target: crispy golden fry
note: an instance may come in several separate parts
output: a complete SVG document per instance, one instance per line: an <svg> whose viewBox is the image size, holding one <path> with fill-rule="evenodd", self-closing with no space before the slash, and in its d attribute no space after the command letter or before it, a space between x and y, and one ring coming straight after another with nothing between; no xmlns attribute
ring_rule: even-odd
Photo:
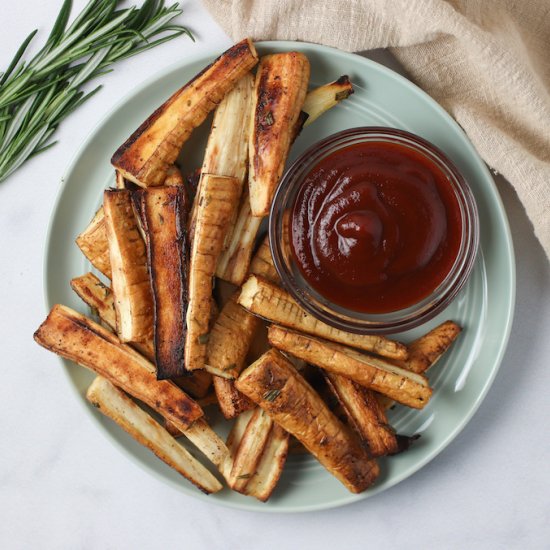
<svg viewBox="0 0 550 550"><path fill-rule="evenodd" d="M238 214L231 235L231 239L228 245L220 256L217 267L216 274L219 278L232 283L238 286L242 284L247 275L257 233L263 218L252 216L248 191L245 191L241 198Z"/></svg>
<svg viewBox="0 0 550 550"><path fill-rule="evenodd" d="M137 405L122 391L105 378L98 376L92 383L87 392L86 397L100 412L114 421L138 442L148 448L159 458L207 494L216 492L222 489L221 483L199 462L183 447L177 443L171 435L149 415Z"/></svg>
<svg viewBox="0 0 550 550"><path fill-rule="evenodd" d="M104 218L104 210L102 206L96 213L88 226L76 239L76 243L84 255L96 269L110 279L111 277L111 267L108 242Z"/></svg>
<svg viewBox="0 0 550 550"><path fill-rule="evenodd" d="M184 435L214 464L215 464L223 474L225 461L230 459L228 447L226 445L212 429L208 424L204 418L199 418L194 422L184 431Z"/></svg>
<svg viewBox="0 0 550 550"><path fill-rule="evenodd" d="M335 81L316 88L308 93L302 109L308 116L304 124L304 128L309 125L324 113L354 93L353 87L347 75L343 75Z"/></svg>
<svg viewBox="0 0 550 550"><path fill-rule="evenodd" d="M262 241L260 246L256 252L250 264L249 273L260 276L272 283L276 285L280 285L281 281L277 271L274 265L269 243L269 238L267 235Z"/></svg>
<svg viewBox="0 0 550 550"><path fill-rule="evenodd" d="M151 282L154 310L154 345L158 379L174 378L185 374L184 353L184 346L186 335L186 316L188 301L188 277L187 220L189 205L185 191L181 186L173 187L162 186L141 191L141 201L142 219L146 236L147 260Z"/></svg>
<svg viewBox="0 0 550 550"><path fill-rule="evenodd" d="M154 366L130 347L122 343L115 335L84 316L64 306L56 305L34 335L35 341L46 349L89 369L104 377L137 399L143 402L171 421L182 431L187 430L191 424L203 415L201 407L171 381L156 381Z"/></svg>
<svg viewBox="0 0 550 550"><path fill-rule="evenodd" d="M96 311L101 321L114 331L116 330L116 317L113 294L110 288L103 284L98 277L91 273L88 273L79 277L73 278L70 282L71 287L80 298L91 308Z"/></svg>
<svg viewBox="0 0 550 550"><path fill-rule="evenodd" d="M365 335L357 335L333 328L304 311L286 291L263 278L252 274L243 286L238 301L241 305L253 313L273 322L310 334L385 356L395 358L405 358L407 353L406 346L383 336Z"/></svg>
<svg viewBox="0 0 550 550"><path fill-rule="evenodd" d="M109 243L110 259L112 270L112 284L115 300L115 307L117 318L117 332L122 342L144 342L151 338L153 330L153 301L147 264L146 248L139 231L132 203L131 192L127 190L106 190L104 196L105 224Z"/></svg>
<svg viewBox="0 0 550 550"><path fill-rule="evenodd" d="M414 408L423 408L430 399L432 392L425 377L397 366L386 361L341 345L300 333L278 326L270 326L268 332L268 338L271 345L326 370L343 375L366 387L383 394L401 403Z"/></svg>
<svg viewBox="0 0 550 550"><path fill-rule="evenodd" d="M459 325L452 321L448 320L433 329L423 336L414 341L408 346L409 354L408 360L398 363L403 367L420 374L424 372L429 368L433 366L459 335L462 329Z"/></svg>
<svg viewBox="0 0 550 550"><path fill-rule="evenodd" d="M375 393L363 387L344 376L328 371L323 372L328 385L340 402L351 425L359 435L368 445L371 456L377 457L395 453L398 449L398 444L395 432L389 424L383 409L377 401Z"/></svg>
<svg viewBox="0 0 550 550"><path fill-rule="evenodd" d="M213 378L213 383L220 410L225 418L229 420L238 416L245 411L249 410L256 405L235 388L234 380L230 380L215 376Z"/></svg>
<svg viewBox="0 0 550 550"><path fill-rule="evenodd" d="M237 377L244 367L247 354L256 332L261 324L260 320L248 312L237 303L238 290L226 303L222 309L211 330L206 352L206 369L215 374L224 373L229 378L233 379Z"/></svg>
<svg viewBox="0 0 550 550"><path fill-rule="evenodd" d="M179 187L184 188L187 194L186 184L179 168L175 165L170 165L167 171L166 177L163 184L170 187ZM190 199L187 197L188 201Z"/></svg>
<svg viewBox="0 0 550 550"><path fill-rule="evenodd" d="M266 445L273 426L273 420L260 408L256 408L243 434L238 448L233 460L231 473L228 480L230 487L237 492L244 492L248 482L255 474Z"/></svg>
<svg viewBox="0 0 550 550"><path fill-rule="evenodd" d="M283 171L291 144L295 137L296 127L307 92L310 73L309 61L305 55L297 52L287 52L262 57L258 69L256 76L252 115L252 127L249 146L249 184L251 211L254 216L266 216L269 212L271 202Z"/></svg>
<svg viewBox="0 0 550 550"><path fill-rule="evenodd" d="M358 438L340 422L306 381L282 355L274 350L269 350L242 373L236 383L237 388L260 406L284 429L299 439L327 470L340 480L349 490L356 493L364 491L373 483L379 472L378 466L361 445Z"/></svg>
<svg viewBox="0 0 550 550"><path fill-rule="evenodd" d="M255 66L258 60L254 46L249 39L245 39L229 49L182 88L177 91L146 120L114 154L111 161L124 177L143 187L159 185L164 182L168 168L174 163L182 146L194 129L204 121L210 111L214 109L239 80Z"/></svg>
<svg viewBox="0 0 550 550"><path fill-rule="evenodd" d="M272 428L264 448L263 454L256 468L256 474L247 482L244 492L248 495L256 498L263 502L267 501L273 492L281 476L288 455L290 435L281 427L274 422Z"/></svg>
<svg viewBox="0 0 550 550"><path fill-rule="evenodd" d="M237 82L235 86L224 98L215 110L212 125L207 144L202 169L202 173L233 177L237 178L242 188L245 180L248 167L248 144L250 128L250 120L252 108L252 99L254 88L254 78L251 73L247 73Z"/></svg>
<svg viewBox="0 0 550 550"><path fill-rule="evenodd" d="M233 198L238 194L238 182L233 178L204 174L200 192L198 197L199 203L196 225L191 254L189 285L189 302L187 314L187 333L185 351L185 366L187 370L204 369L206 356L206 347L209 337L209 328L210 304L212 293L212 283L219 254L223 245L223 240L231 214L229 205L233 202Z"/></svg>

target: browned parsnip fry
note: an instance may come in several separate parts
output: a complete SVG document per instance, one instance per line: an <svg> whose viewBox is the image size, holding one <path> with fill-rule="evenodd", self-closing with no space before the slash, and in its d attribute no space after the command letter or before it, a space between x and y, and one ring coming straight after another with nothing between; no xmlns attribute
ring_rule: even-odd
<svg viewBox="0 0 550 550"><path fill-rule="evenodd" d="M215 376L213 378L213 383L217 399L222 413L225 419L229 420L238 416L245 411L255 407L253 402L235 388L234 381Z"/></svg>
<svg viewBox="0 0 550 550"><path fill-rule="evenodd" d="M273 322L317 336L391 358L405 358L407 354L406 346L383 336L353 334L332 327L320 321L302 309L289 293L263 278L252 274L243 286L238 301L241 305L253 313Z"/></svg>
<svg viewBox="0 0 550 550"><path fill-rule="evenodd" d="M347 98L354 93L353 86L347 75L343 75L335 81L319 87L313 90L308 93L302 109L308 116L304 124L304 128L308 126L320 116L343 100Z"/></svg>
<svg viewBox="0 0 550 550"><path fill-rule="evenodd" d="M236 455L239 446L249 421L254 413L254 409L250 409L239 415L234 421L226 441L226 445L228 449L230 458L226 461L223 473L225 480L229 479L233 464L233 460Z"/></svg>
<svg viewBox="0 0 550 550"><path fill-rule="evenodd" d="M255 475L249 480L244 490L245 494L256 498L263 502L267 501L273 492L281 476L288 454L290 435L281 427L274 423L264 448L263 454L257 467Z"/></svg>
<svg viewBox="0 0 550 550"><path fill-rule="evenodd" d="M252 340L261 323L259 319L248 312L236 302L240 291L236 291L230 298L223 307L210 332L206 353L206 363L205 368L211 373L224 378L233 379L237 377L244 367L247 354Z"/></svg>
<svg viewBox="0 0 550 550"><path fill-rule="evenodd" d="M306 96L310 73L309 61L306 56L298 52L286 52L262 57L258 69L256 76L252 115L252 127L249 146L249 185L251 209L254 216L264 216L268 214L274 194L285 165L290 146L295 136L295 128Z"/></svg>
<svg viewBox="0 0 550 550"><path fill-rule="evenodd" d="M172 382L156 380L154 366L130 347L122 343L115 335L84 316L64 306L56 305L34 335L35 341L43 347L96 372L137 399L145 403L166 418L170 419L182 431L187 430L191 424L203 415L203 409Z"/></svg>
<svg viewBox="0 0 550 550"><path fill-rule="evenodd" d="M217 267L216 274L219 278L234 284L240 286L245 279L247 275L257 233L264 217L256 217L251 215L250 203L248 191L245 191L241 198L239 209L228 246L220 256Z"/></svg>
<svg viewBox="0 0 550 550"><path fill-rule="evenodd" d="M212 282L227 227L230 220L231 210L230 206L239 192L239 185L235 178L205 174L202 179L201 188L197 200L199 201L195 233L192 245L189 280L189 303L187 313L187 333L185 349L185 366L187 370L204 369L206 356L206 346L209 336L208 324L210 312L210 304L212 293Z"/></svg>
<svg viewBox="0 0 550 550"><path fill-rule="evenodd" d="M188 278L187 217L190 206L185 191L181 186L173 187L162 186L141 191L142 219L146 236L147 260L151 282L154 310L154 346L158 379L174 378L185 374L184 353L184 346L186 334L186 316L188 301Z"/></svg>
<svg viewBox="0 0 550 550"><path fill-rule="evenodd" d="M402 368L376 357L361 353L351 348L290 330L279 326L270 326L268 332L268 338L271 345L324 369L347 377L366 387L383 394L403 404L417 409L422 408L427 404L431 396L432 392L425 377Z"/></svg>
<svg viewBox="0 0 550 550"><path fill-rule="evenodd" d="M377 401L375 393L363 387L344 376L328 371L323 371L328 385L337 397L345 412L352 426L358 434L368 445L371 456L377 457L395 453L398 449L398 444L395 432L389 424L383 409Z"/></svg>
<svg viewBox="0 0 550 550"><path fill-rule="evenodd" d="M182 88L177 91L144 122L113 155L111 162L126 178L143 187L159 185L164 182L168 168L174 163L182 146L194 129L204 121L210 111L214 109L239 80L255 66L258 60L254 46L249 39L245 39L229 49Z"/></svg>
<svg viewBox="0 0 550 550"><path fill-rule="evenodd" d="M214 377L214 387L219 402L220 410L226 419L234 418L254 405L248 399L234 388L233 381L227 377L235 378L242 371L252 341L260 325L261 321L236 303L237 294L234 294L226 303L211 330L207 346L206 363L206 368L210 373L222 375Z"/></svg>
<svg viewBox="0 0 550 550"><path fill-rule="evenodd" d="M278 285L282 282L274 265L269 243L269 238L267 235L262 241L261 245L256 252L250 264L249 273L260 276L272 283Z"/></svg>
<svg viewBox="0 0 550 550"><path fill-rule="evenodd" d="M256 408L243 434L238 448L233 460L231 473L228 480L230 487L237 492L244 492L248 481L255 475L258 465L263 454L271 431L273 426L273 420L260 408Z"/></svg>
<svg viewBox="0 0 550 550"><path fill-rule="evenodd" d="M106 232L103 206L96 213L88 226L76 239L76 243L84 255L96 269L110 279L111 277L111 266L109 252L109 245Z"/></svg>
<svg viewBox="0 0 550 550"><path fill-rule="evenodd" d="M398 363L400 365L414 372L421 374L434 365L456 339L460 333L462 329L458 324L450 320L447 320L424 335L414 341L408 346L409 354L408 360Z"/></svg>
<svg viewBox="0 0 550 550"><path fill-rule="evenodd" d="M323 466L348 488L351 492L358 493L368 488L378 476L379 470L377 463L371 459L357 437L338 420L314 390L284 357L275 350L269 350L242 373L236 383L237 388L253 400L269 414L281 427L301 441Z"/></svg>
<svg viewBox="0 0 550 550"><path fill-rule="evenodd" d="M181 187L187 191L184 179L179 169L176 165L172 165L168 168L166 177L164 183L165 186L174 187Z"/></svg>
<svg viewBox="0 0 550 550"><path fill-rule="evenodd" d="M86 397L100 412L113 420L138 442L146 447L169 466L173 468L201 490L207 494L216 492L222 489L221 483L198 461L183 447L177 443L171 435L149 415L137 405L122 391L105 378L98 376L89 387Z"/></svg>
<svg viewBox="0 0 550 550"><path fill-rule="evenodd" d="M151 339L153 328L153 302L147 265L147 258L145 245L139 231L132 204L131 191L125 190L108 190L104 192L105 224L109 243L110 259L112 270L112 284L115 300L115 307L117 318L117 332L122 342L143 342Z"/></svg>

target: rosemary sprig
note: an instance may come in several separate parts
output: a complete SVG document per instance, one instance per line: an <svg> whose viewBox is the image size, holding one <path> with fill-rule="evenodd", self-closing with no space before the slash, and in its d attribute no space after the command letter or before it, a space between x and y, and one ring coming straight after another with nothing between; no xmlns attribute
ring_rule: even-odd
<svg viewBox="0 0 550 550"><path fill-rule="evenodd" d="M56 144L50 139L61 121L103 87L99 86L86 93L81 89L87 82L111 71L111 66L116 62L147 50L183 34L193 37L187 28L172 23L173 19L182 13L177 3L166 8L163 0L145 0L139 9L134 6L118 10L121 0L90 0L73 22L68 26L72 0L64 0L63 4L47 40L41 50L30 60L24 60L24 54L37 31L31 32L21 45L5 72L0 74L0 181L4 180L27 160Z"/></svg>

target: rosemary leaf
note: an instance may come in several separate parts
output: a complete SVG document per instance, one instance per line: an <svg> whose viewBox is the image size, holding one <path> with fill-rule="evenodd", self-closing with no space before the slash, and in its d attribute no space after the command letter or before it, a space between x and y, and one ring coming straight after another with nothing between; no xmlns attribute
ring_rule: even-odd
<svg viewBox="0 0 550 550"><path fill-rule="evenodd" d="M138 54L184 34L195 40L188 29L172 21L182 13L178 3L166 7L163 0L145 0L140 7L133 6L122 8L123 0L90 0L68 27L72 4L72 0L64 0L45 44L31 59L25 59L25 53L37 30L30 33L18 49L8 67L0 76L0 181L4 180L28 159L52 147L57 142L49 140L61 122L102 87L98 86L86 94L81 88L88 82L111 71L112 65L121 60Z"/></svg>

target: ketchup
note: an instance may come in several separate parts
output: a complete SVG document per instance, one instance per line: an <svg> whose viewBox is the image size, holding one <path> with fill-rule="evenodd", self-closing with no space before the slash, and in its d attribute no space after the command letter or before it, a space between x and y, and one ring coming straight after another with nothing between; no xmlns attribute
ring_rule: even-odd
<svg viewBox="0 0 550 550"><path fill-rule="evenodd" d="M331 153L311 169L298 192L292 211L290 229L293 254L304 278L317 292L334 303L350 310L366 313L387 313L411 306L428 296L441 283L452 268L460 247L462 227L460 208L451 185L443 171L429 158L409 147L395 143L373 141L353 144Z"/></svg>

